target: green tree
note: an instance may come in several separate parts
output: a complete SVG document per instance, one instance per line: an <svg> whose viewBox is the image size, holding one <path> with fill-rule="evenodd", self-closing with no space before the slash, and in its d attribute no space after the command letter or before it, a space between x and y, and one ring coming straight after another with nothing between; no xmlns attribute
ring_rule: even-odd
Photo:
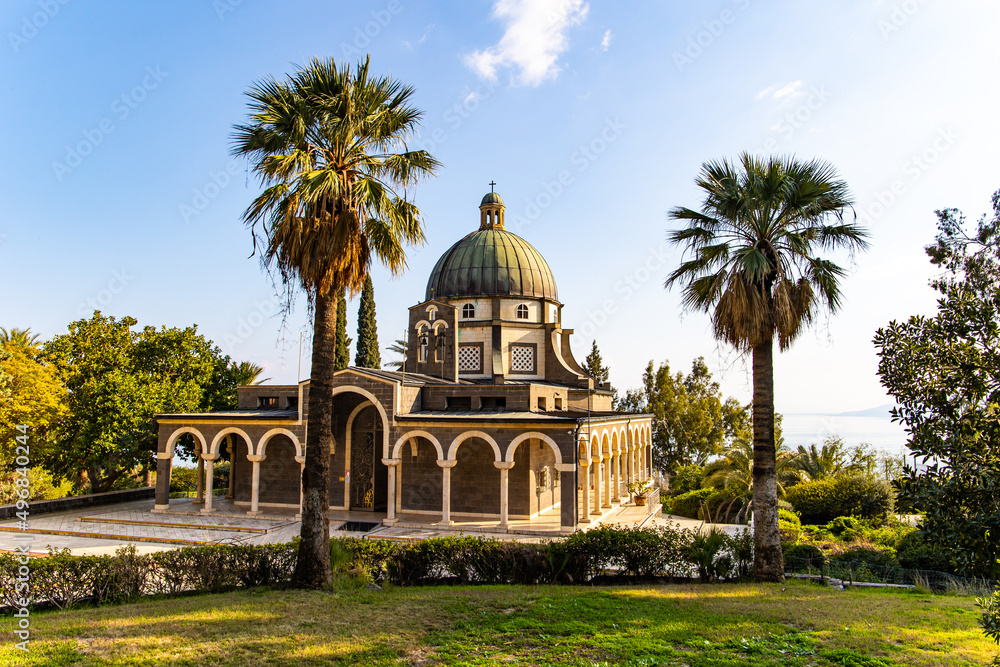
<svg viewBox="0 0 1000 667"><path fill-rule="evenodd" d="M703 472L702 487L727 490L734 496L750 501L753 494L753 445L751 440L741 438L734 441L729 448L720 457L705 465ZM783 497L786 488L802 481L802 473L795 465L796 454L788 450L779 448L776 455L777 490L779 497Z"/></svg>
<svg viewBox="0 0 1000 667"><path fill-rule="evenodd" d="M821 447L811 443L808 447L799 445L797 458L794 464L804 475L808 479L815 480L834 476L847 467L847 452L843 439L837 436L828 436Z"/></svg>
<svg viewBox="0 0 1000 667"><path fill-rule="evenodd" d="M939 233L936 244L927 249L933 263L945 267L948 273L932 283L941 293L935 316L915 316L904 322L892 322L877 332L874 342L880 358L878 373L883 384L897 402L892 419L904 423L909 434L907 446L914 459L896 484L900 500L925 510L922 532L927 543L948 550L958 571L967 576L1000 578L1000 439L1000 270L1000 191L993 198L993 218L983 218L969 235L954 227L959 217L952 211L939 211Z"/></svg>
<svg viewBox="0 0 1000 667"><path fill-rule="evenodd" d="M406 268L404 245L421 243L424 237L418 208L407 198L407 189L435 170L439 163L425 150L411 151L407 146L422 115L410 102L415 90L389 77L370 76L368 58L355 68L315 58L284 80L266 79L249 88L249 121L235 127L233 154L248 158L265 188L244 212L244 219L261 245L263 266L278 268L288 299L300 286L312 301L314 330L308 413L311 417L302 482L303 498L301 538L293 583L299 587L318 588L328 585L331 577L328 539L329 455L332 438L332 417L329 404L335 367L336 300L342 288L354 295L361 289L374 257L382 261L394 275Z"/></svg>
<svg viewBox="0 0 1000 667"><path fill-rule="evenodd" d="M44 359L52 363L69 392L66 415L53 426L44 462L58 479L73 478L80 480L85 472L93 493L107 491L120 479L152 469L158 431L154 416L159 413L193 412L205 407L206 390L215 374L218 352L193 326L183 329L146 327L139 332L132 329L138 322L129 316L118 320L95 311L93 317L71 323L66 334L57 335L44 346Z"/></svg>
<svg viewBox="0 0 1000 667"><path fill-rule="evenodd" d="M348 368L350 364L350 355L349 351L351 339L347 335L347 316L346 309L347 303L344 290L341 290L337 303L336 328L335 351L335 370L342 370Z"/></svg>
<svg viewBox="0 0 1000 667"><path fill-rule="evenodd" d="M374 290L370 276L367 276L361 293L358 317L358 338L356 350L355 364L359 367L377 369L381 368L381 358L378 341Z"/></svg>
<svg viewBox="0 0 1000 667"><path fill-rule="evenodd" d="M723 446L726 428L719 384L713 381L703 358L693 360L691 372L686 376L680 372L673 374L667 361L655 369L651 360L643 374L643 389L645 404L641 409L653 415L652 434L653 463L657 468L672 474L680 467L693 464L702 465L712 456L719 453Z"/></svg>
<svg viewBox="0 0 1000 667"><path fill-rule="evenodd" d="M64 413L67 394L55 368L40 356L40 349L37 343L38 337L25 330L12 329L10 333L21 334L8 336L8 331L0 330L0 455L0 469L13 466L15 458L15 436L20 434L15 429L20 425L27 426L30 441L34 443L44 442L50 426L59 420Z"/></svg>
<svg viewBox="0 0 1000 667"><path fill-rule="evenodd" d="M681 284L684 306L711 313L715 337L752 356L755 546L754 578L778 582L784 579L777 510L776 450L774 432L773 344L776 337L780 350L786 350L823 304L834 313L842 303L839 282L846 272L833 261L819 257L818 250L866 249L866 233L856 225L843 222L843 214L852 204L846 183L839 179L833 167L821 161L801 162L791 157L772 156L760 160L744 152L737 165L726 160L705 163L696 182L705 195L700 212L679 206L668 213L671 219L685 223L686 227L669 232L671 242L685 245L690 256L667 278L666 287Z"/></svg>
<svg viewBox="0 0 1000 667"><path fill-rule="evenodd" d="M585 359L583 369L593 378L600 383L608 384L609 376L609 368L603 364L603 360L595 339L592 344L592 349Z"/></svg>

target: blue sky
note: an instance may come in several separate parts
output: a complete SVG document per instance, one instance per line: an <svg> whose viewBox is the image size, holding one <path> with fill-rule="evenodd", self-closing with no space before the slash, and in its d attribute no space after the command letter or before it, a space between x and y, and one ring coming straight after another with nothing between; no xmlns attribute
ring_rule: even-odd
<svg viewBox="0 0 1000 667"><path fill-rule="evenodd" d="M228 153L231 127L246 116L246 87L266 75L282 76L313 55L356 60L371 52L373 67L413 85L425 118L416 141L445 163L437 177L417 187L416 200L425 217L427 244L409 253L409 269L400 280L374 270L380 340L384 347L403 334L407 307L421 300L432 264L452 243L478 225L478 202L494 179L507 204L508 227L537 246L555 272L567 326L581 359L596 337L618 388L635 387L650 358L686 372L693 358L704 355L727 392L749 401L750 387L744 361L712 339L705 315L682 312L677 293L663 290L663 280L682 255L665 242L670 206L700 204L693 180L702 162L749 151L828 159L848 182L872 237L872 250L850 261L844 310L807 333L775 362L777 408L785 413L856 411L888 402L875 374L874 331L892 320L934 310L931 271L921 250L934 236L934 209L955 206L978 218L999 186L996 80L1000 58L992 32L1000 20L997 2L859 1L821 3L740 1L615 3L577 0L501 0L497 2L260 2L223 0L129 3L38 0L0 6L0 125L5 128L5 169L0 184L0 326L28 327L48 338L97 306L107 314L136 316L142 324L194 325L229 354L261 364L278 382L296 380L300 331L305 333L303 368L308 369L308 330L303 299L282 327L269 280L261 271L239 217L259 186ZM349 326L354 336L357 302L350 304Z"/></svg>

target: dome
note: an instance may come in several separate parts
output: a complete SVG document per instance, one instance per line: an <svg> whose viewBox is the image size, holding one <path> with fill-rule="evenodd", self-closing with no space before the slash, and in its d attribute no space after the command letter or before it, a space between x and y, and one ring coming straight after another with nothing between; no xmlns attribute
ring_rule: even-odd
<svg viewBox="0 0 1000 667"><path fill-rule="evenodd" d="M480 206L494 204L505 205L500 195L494 192L492 192L485 195L481 202Z"/></svg>
<svg viewBox="0 0 1000 667"><path fill-rule="evenodd" d="M471 296L518 296L558 300L554 277L546 261L532 245L517 235L499 227L474 231L458 241L438 260L430 276L426 291L426 300ZM499 201L499 195L492 194L483 199L495 196Z"/></svg>

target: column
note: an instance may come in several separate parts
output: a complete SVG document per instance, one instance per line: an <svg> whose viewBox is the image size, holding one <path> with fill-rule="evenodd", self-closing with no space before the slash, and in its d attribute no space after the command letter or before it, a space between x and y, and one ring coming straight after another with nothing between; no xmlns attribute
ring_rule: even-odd
<svg viewBox="0 0 1000 667"><path fill-rule="evenodd" d="M304 486L302 480L305 464L305 455L301 456L295 456L294 458L300 465L299 486L300 484L300 502L299 511L295 518L300 521L304 502Z"/></svg>
<svg viewBox="0 0 1000 667"><path fill-rule="evenodd" d="M214 463L219 457L219 453L213 453L209 454L202 454L201 459L209 463L205 467L206 478L205 483L205 494L204 498L205 506L201 511L203 513L210 513L214 511L212 506L213 496L213 485Z"/></svg>
<svg viewBox="0 0 1000 667"><path fill-rule="evenodd" d="M203 453L200 447L197 447L195 453L198 458L198 462L196 480L196 495L193 504L200 504L204 503L204 484L205 466L202 457Z"/></svg>
<svg viewBox="0 0 1000 667"><path fill-rule="evenodd" d="M157 452L157 466L156 493L154 507L154 512L168 509L169 505L169 487L171 464L171 457L169 452Z"/></svg>
<svg viewBox="0 0 1000 667"><path fill-rule="evenodd" d="M439 525L446 526L451 526L453 523L450 518L450 487L451 469L457 464L457 460L438 460L437 463L442 469L442 519Z"/></svg>
<svg viewBox="0 0 1000 667"><path fill-rule="evenodd" d="M388 477L387 482L387 514L386 518L382 523L386 526L392 526L397 522L396 515L396 488L397 470L401 460L397 458L383 458L382 463L387 466Z"/></svg>
<svg viewBox="0 0 1000 667"><path fill-rule="evenodd" d="M611 508L611 480L613 460L613 456L609 452L604 464L604 470L602 476L602 480L604 487L602 495L602 508Z"/></svg>
<svg viewBox="0 0 1000 667"><path fill-rule="evenodd" d="M229 454L230 462L229 481L228 490L226 496L227 499L233 499L234 497L236 470L236 459L235 455L236 449L235 439L235 434L227 437L227 451Z"/></svg>
<svg viewBox="0 0 1000 667"><path fill-rule="evenodd" d="M499 462L495 461L494 464L500 471L500 522L498 528L502 531L506 532L508 528L509 506L509 470L514 466L514 462Z"/></svg>
<svg viewBox="0 0 1000 667"><path fill-rule="evenodd" d="M594 489L594 497L593 514L598 517L602 512L602 474L601 476L602 459L598 458L593 460L592 473L592 477Z"/></svg>
<svg viewBox="0 0 1000 667"><path fill-rule="evenodd" d="M560 533L571 533L576 530L578 506L577 489L577 477L576 466L571 463L556 463L555 468L560 473Z"/></svg>
<svg viewBox="0 0 1000 667"><path fill-rule="evenodd" d="M621 477L620 472L621 454L620 451L612 456L612 502L620 502L620 497Z"/></svg>
<svg viewBox="0 0 1000 667"><path fill-rule="evenodd" d="M260 464L266 457L266 455L258 455L248 454L247 458L252 464L252 468L251 481L252 485L251 492L251 508L247 515L254 516L260 514L259 509L259 484Z"/></svg>
<svg viewBox="0 0 1000 667"><path fill-rule="evenodd" d="M583 496L582 506L583 510L581 520L588 523L590 519L590 487L589 470L590 462L586 460L579 460L580 472L580 479L582 480Z"/></svg>

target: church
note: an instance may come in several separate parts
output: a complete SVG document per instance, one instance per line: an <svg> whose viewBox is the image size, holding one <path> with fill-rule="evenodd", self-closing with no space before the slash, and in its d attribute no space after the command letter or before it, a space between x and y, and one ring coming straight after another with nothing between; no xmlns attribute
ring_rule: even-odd
<svg viewBox="0 0 1000 667"><path fill-rule="evenodd" d="M504 228L504 200L491 190L480 202L478 228L450 247L437 262L427 282L423 301L409 308L406 358L400 371L350 367L336 373L334 388L325 402L334 415L331 452L330 510L371 513L372 521L391 526L401 522L448 527L467 521L485 522L498 532L508 531L512 520L524 526L544 523L565 533L584 528L629 501L631 483L645 484L651 477L651 415L614 412L611 388L599 385L574 358L553 274L543 256L527 241ZM169 472L178 438L190 433L203 475L202 513L213 513L213 465L225 448L231 461L229 497L233 506L250 516L293 511L301 506L301 471L304 466L310 383L307 379L295 384L239 387L237 409L221 412L158 415L156 512L170 512Z"/></svg>

